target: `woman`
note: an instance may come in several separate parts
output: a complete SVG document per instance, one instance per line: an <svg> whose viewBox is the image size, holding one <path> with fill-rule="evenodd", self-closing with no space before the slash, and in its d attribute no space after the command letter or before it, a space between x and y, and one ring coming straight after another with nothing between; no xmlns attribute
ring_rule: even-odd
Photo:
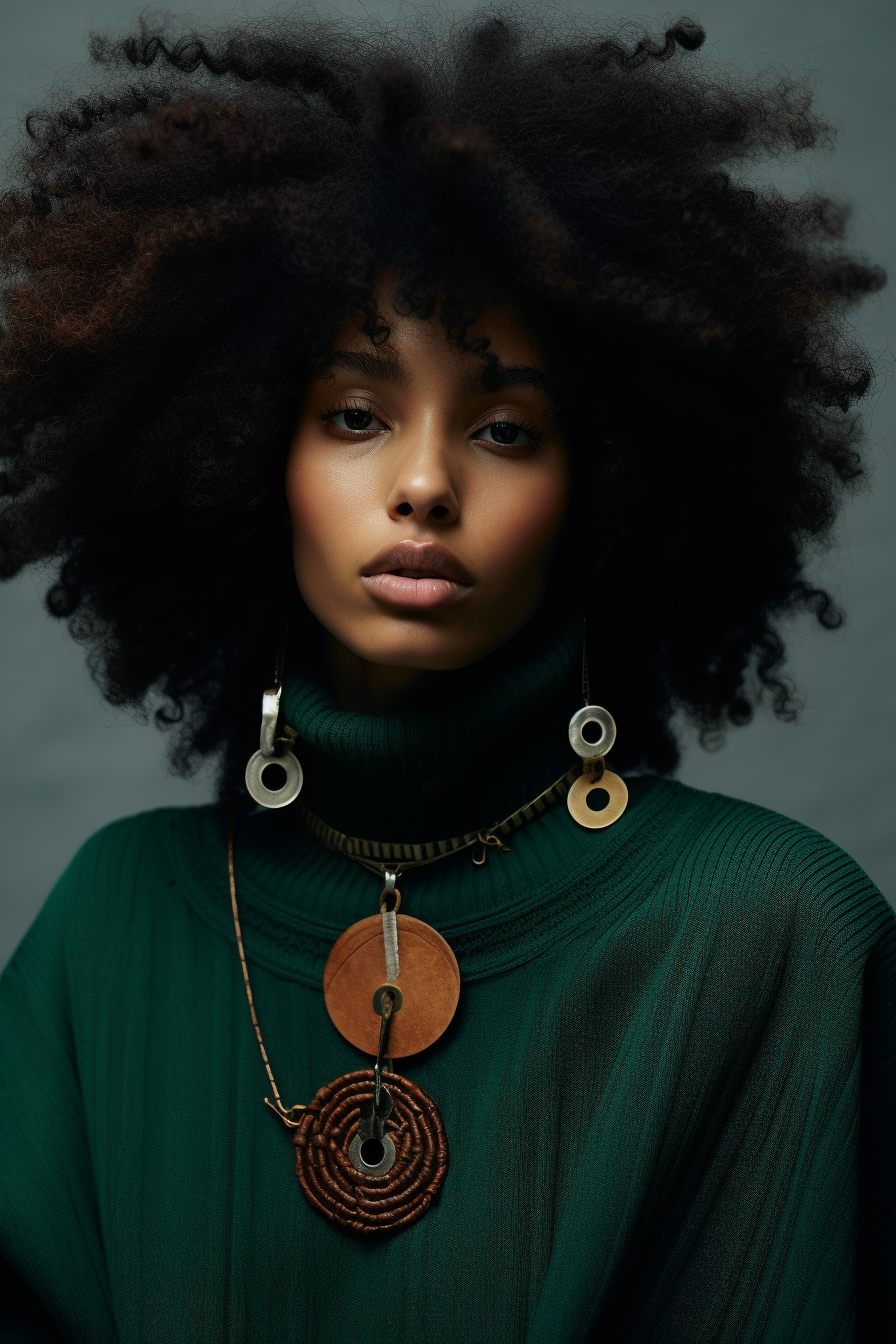
<svg viewBox="0 0 896 1344"><path fill-rule="evenodd" d="M59 569L48 603L92 649L92 664L111 702L139 706L158 696L180 769L214 755L220 762L220 804L116 822L88 843L61 880L3 978L2 1243L10 1278L8 1338L100 1340L778 1341L886 1338L892 1326L894 921L888 906L850 859L815 833L765 810L674 784L676 710L709 731L746 721L761 694L788 713L781 621L803 609L831 628L838 613L804 573L806 548L829 535L843 491L860 476L855 408L871 377L840 316L882 277L842 248L843 215L830 203L745 184L746 166L826 134L798 88L731 80L698 64L702 34L687 22L642 41L496 19L398 35L322 24L176 40L152 29L93 54L126 79L30 123L20 186L3 200L5 572L52 557Z"/></svg>

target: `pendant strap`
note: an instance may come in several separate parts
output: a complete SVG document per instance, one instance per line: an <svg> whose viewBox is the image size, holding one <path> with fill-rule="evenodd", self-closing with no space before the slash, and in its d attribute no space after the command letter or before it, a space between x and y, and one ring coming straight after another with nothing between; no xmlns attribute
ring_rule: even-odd
<svg viewBox="0 0 896 1344"><path fill-rule="evenodd" d="M401 899L401 894L395 884L398 873L387 871L385 875L385 885L380 897L380 901L385 957L385 976L387 982L392 983L399 979L400 973L397 921L397 912Z"/></svg>

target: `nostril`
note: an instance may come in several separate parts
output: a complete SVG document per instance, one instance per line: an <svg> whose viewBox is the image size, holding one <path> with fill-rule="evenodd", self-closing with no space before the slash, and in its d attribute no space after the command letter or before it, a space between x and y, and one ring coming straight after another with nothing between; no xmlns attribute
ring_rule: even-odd
<svg viewBox="0 0 896 1344"><path fill-rule="evenodd" d="M410 515L413 511L412 504L405 502L398 506L396 512L404 516Z"/></svg>
<svg viewBox="0 0 896 1344"><path fill-rule="evenodd" d="M448 510L446 506L440 505L433 507L430 511L432 517L436 519L441 519L447 516Z"/></svg>

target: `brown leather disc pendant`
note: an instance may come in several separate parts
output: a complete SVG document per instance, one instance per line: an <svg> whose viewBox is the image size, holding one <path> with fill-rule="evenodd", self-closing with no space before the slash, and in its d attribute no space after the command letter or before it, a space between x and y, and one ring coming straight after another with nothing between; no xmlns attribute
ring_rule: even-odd
<svg viewBox="0 0 896 1344"><path fill-rule="evenodd" d="M450 1024L458 1004L461 978L453 951L440 934L426 923L401 914L396 915L400 956L400 973L394 985L401 991L388 1034L388 1056L399 1059L420 1052L439 1038ZM326 1006L333 1023L346 1039L367 1054L377 1055L381 1019L374 1005L374 995L385 983L385 953L382 916L372 916L353 925L342 934L332 948L325 969L323 983Z"/></svg>
<svg viewBox="0 0 896 1344"><path fill-rule="evenodd" d="M380 1138L359 1143L363 1111L372 1111L375 1092L374 1070L352 1072L322 1087L303 1113L294 1134L297 1177L310 1204L330 1220L364 1235L410 1225L425 1213L442 1184L448 1167L448 1149L443 1124L436 1104L414 1082L391 1072L383 1072L383 1096L387 1090L391 1105Z"/></svg>

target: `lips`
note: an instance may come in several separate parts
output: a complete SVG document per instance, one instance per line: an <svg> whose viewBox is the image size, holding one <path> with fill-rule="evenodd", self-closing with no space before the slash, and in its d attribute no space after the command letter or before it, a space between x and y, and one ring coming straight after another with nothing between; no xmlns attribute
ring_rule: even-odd
<svg viewBox="0 0 896 1344"><path fill-rule="evenodd" d="M473 578L456 557L445 548L432 543L405 541L381 553L361 571L361 580L373 597L391 606L424 610L432 610L453 605L463 600L473 588Z"/></svg>

